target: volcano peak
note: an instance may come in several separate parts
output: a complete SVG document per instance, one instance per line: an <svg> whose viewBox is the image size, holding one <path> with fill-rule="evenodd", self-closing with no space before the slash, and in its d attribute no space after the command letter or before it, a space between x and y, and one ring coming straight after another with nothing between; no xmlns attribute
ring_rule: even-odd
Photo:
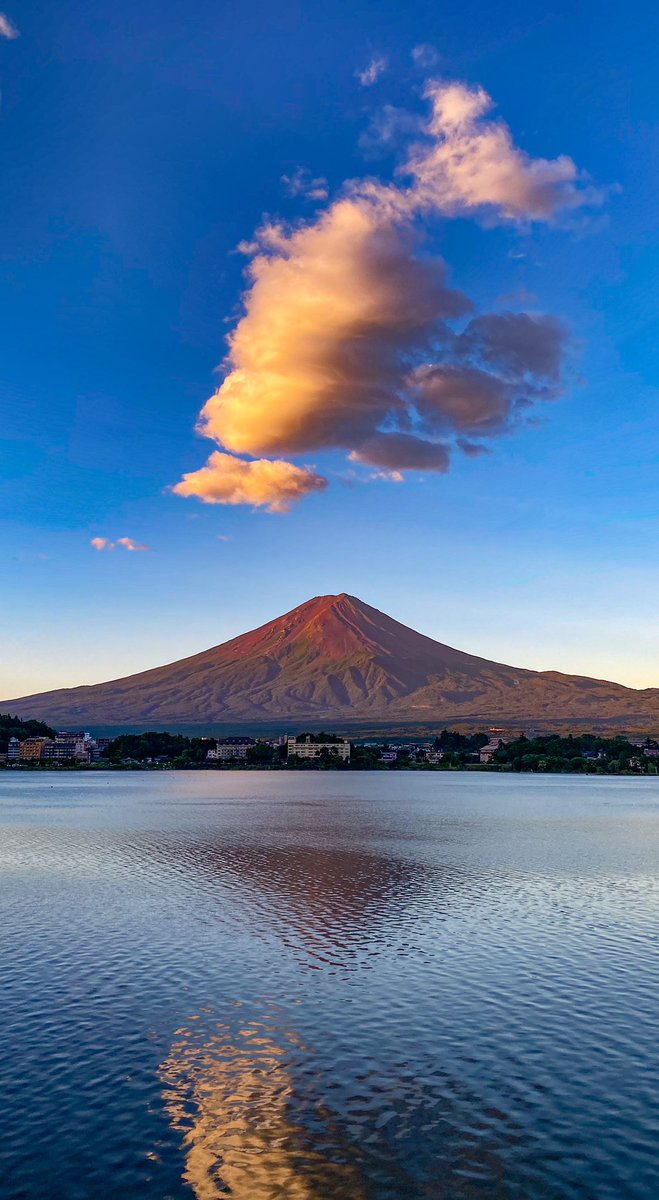
<svg viewBox="0 0 659 1200"><path fill-rule="evenodd" d="M638 692L614 683L512 667L459 651L411 629L347 592L317 596L258 628L191 657L107 683L53 691L2 702L3 709L63 726L112 726L171 727L194 724L279 722L284 729L319 721L343 724L370 721L441 726L459 722L549 724L567 720L650 729L659 724L659 690Z"/></svg>

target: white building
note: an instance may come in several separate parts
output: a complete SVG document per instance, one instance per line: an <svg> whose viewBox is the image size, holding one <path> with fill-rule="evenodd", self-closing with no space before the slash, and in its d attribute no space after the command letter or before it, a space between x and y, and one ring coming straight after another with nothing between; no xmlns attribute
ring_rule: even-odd
<svg viewBox="0 0 659 1200"><path fill-rule="evenodd" d="M335 742L322 742L312 741L311 735L306 735L305 740L301 742L294 737L288 737L287 742L287 748L288 756L296 755L300 758L315 758L320 756L321 752L326 751L331 754L335 754L343 760L348 760L350 756L350 742L346 740Z"/></svg>
<svg viewBox="0 0 659 1200"><path fill-rule="evenodd" d="M206 758L210 761L227 761L237 759L246 759L247 752L249 748L255 745L254 739L245 737L228 737L230 738L218 739L217 748L208 750Z"/></svg>
<svg viewBox="0 0 659 1200"><path fill-rule="evenodd" d="M19 739L15 737L10 737L8 744L7 760L10 762L15 762L19 760L20 756L20 744Z"/></svg>

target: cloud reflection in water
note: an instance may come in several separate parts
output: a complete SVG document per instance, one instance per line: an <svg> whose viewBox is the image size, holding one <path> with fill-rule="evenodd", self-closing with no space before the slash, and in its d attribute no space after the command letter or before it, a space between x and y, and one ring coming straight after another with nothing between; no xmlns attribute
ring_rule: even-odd
<svg viewBox="0 0 659 1200"><path fill-rule="evenodd" d="M364 1195L356 1167L345 1160L356 1158L355 1148L343 1148L322 1106L316 1103L309 1114L303 1097L296 1097L291 1069L291 1058L306 1052L296 1035L272 1027L267 1017L232 1030L225 1023L210 1024L199 1018L180 1028L161 1071L166 1109L174 1128L184 1135L186 1162L184 1177L199 1200L211 1200L228 1194L240 1200L358 1200ZM309 1119L318 1129L315 1135L308 1127Z"/></svg>

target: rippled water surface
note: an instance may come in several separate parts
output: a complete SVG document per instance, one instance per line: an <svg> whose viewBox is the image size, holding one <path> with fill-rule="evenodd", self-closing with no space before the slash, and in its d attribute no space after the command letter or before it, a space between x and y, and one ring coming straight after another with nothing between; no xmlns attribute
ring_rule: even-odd
<svg viewBox="0 0 659 1200"><path fill-rule="evenodd" d="M0 776L0 1079L2 1083L0 1196L53 1200L183 1199L312 1200L651 1198L659 1197L659 780L426 774L234 773L6 774Z"/></svg>

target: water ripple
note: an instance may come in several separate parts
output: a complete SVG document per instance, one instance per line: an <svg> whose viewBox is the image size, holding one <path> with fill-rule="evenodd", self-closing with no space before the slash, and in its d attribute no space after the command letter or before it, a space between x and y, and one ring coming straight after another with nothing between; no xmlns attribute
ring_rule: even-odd
<svg viewBox="0 0 659 1200"><path fill-rule="evenodd" d="M651 780L515 779L467 776L292 776L195 774L0 777L0 975L3 991L0 1055L3 1100L0 1176L1 1199L102 1200L235 1196L258 1200L622 1200L653 1200L658 1193L659 1065L657 1050L659 787Z"/></svg>

